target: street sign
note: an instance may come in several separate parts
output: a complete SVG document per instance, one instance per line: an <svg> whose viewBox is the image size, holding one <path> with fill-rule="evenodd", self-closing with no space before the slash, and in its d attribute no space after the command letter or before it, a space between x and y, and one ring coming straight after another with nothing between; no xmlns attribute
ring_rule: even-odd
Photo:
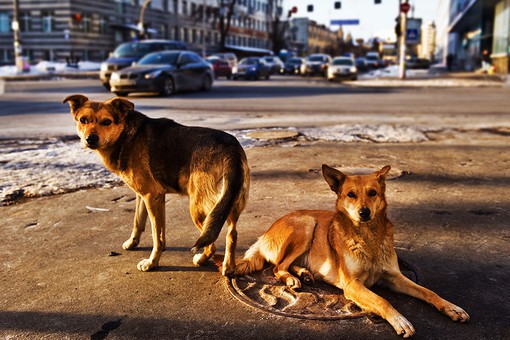
<svg viewBox="0 0 510 340"><path fill-rule="evenodd" d="M410 29L407 29L406 36L406 43L411 44L415 44L419 43L419 30L414 28Z"/></svg>
<svg viewBox="0 0 510 340"><path fill-rule="evenodd" d="M404 13L407 13L410 9L410 4L406 2L400 4L400 11Z"/></svg>
<svg viewBox="0 0 510 340"><path fill-rule="evenodd" d="M359 25L360 23L359 19L350 19L346 20L332 20L330 21L330 25L337 25L341 26L346 25Z"/></svg>

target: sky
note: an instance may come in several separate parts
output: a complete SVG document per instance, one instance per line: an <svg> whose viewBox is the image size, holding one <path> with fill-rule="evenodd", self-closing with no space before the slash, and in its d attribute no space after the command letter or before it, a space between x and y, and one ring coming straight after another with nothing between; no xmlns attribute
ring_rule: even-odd
<svg viewBox="0 0 510 340"><path fill-rule="evenodd" d="M284 0L284 13L288 13L288 10L294 6L298 7L298 12L292 17L307 17L321 24L329 25L331 20L336 20L359 19L360 25L351 25L343 27L345 34L350 32L354 39L361 38L367 40L375 36L384 39L394 34L395 19L398 14L399 4L399 0L382 0L380 4L374 4L375 0ZM423 25L434 20L436 13L439 0L409 0L412 9L408 12L408 17L412 16L414 7L414 18L422 18ZM341 1L341 9L334 9L334 2ZM307 5L314 5L314 12L307 12ZM331 29L336 30L339 26L330 26Z"/></svg>

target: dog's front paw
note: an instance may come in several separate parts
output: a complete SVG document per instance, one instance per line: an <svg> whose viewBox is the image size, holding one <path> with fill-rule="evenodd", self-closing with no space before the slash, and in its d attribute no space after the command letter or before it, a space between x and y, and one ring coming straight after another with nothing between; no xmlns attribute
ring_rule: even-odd
<svg viewBox="0 0 510 340"><path fill-rule="evenodd" d="M396 315L390 319L388 319L388 321L393 327L398 335L402 335L405 339L415 334L415 330L413 326L403 315L399 314L398 314Z"/></svg>
<svg viewBox="0 0 510 340"><path fill-rule="evenodd" d="M139 270L143 272L144 272L148 271L157 267L157 263L155 263L149 259L144 259L138 263L137 268Z"/></svg>
<svg viewBox="0 0 510 340"><path fill-rule="evenodd" d="M138 246L139 241L131 238L129 239L123 243L122 248L126 250L130 250L133 249Z"/></svg>
<svg viewBox="0 0 510 340"><path fill-rule="evenodd" d="M299 279L293 276L290 276L286 278L285 282L287 287L288 287L293 290L300 290L301 288L301 283Z"/></svg>
<svg viewBox="0 0 510 340"><path fill-rule="evenodd" d="M470 317L463 309L455 305L451 304L451 306L448 306L442 311L447 315L454 321L463 322L461 323L469 321Z"/></svg>

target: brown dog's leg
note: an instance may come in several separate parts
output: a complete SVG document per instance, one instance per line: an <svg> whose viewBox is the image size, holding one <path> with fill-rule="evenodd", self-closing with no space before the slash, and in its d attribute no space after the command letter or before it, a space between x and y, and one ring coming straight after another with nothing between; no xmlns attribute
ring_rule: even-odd
<svg viewBox="0 0 510 340"><path fill-rule="evenodd" d="M422 300L432 305L440 311L450 317L452 320L462 322L467 322L470 318L468 314L461 308L440 297L434 292L426 288L415 283L400 273L396 273L387 279L389 286L389 288L396 292L408 295Z"/></svg>
<svg viewBox="0 0 510 340"><path fill-rule="evenodd" d="M143 197L151 223L152 229L153 245L153 249L149 259L144 259L140 261L137 267L140 271L147 271L158 266L159 260L164 249L165 243L165 194L149 194Z"/></svg>
<svg viewBox="0 0 510 340"><path fill-rule="evenodd" d="M199 230L201 233L203 229L203 224L206 214L201 210L202 205L200 205L190 198L190 202L192 202L190 205L190 214L192 218L193 222ZM196 266L202 266L206 265L210 258L215 254L216 250L216 246L213 244L205 247L203 253L196 254L193 258L193 264Z"/></svg>
<svg viewBox="0 0 510 340"><path fill-rule="evenodd" d="M387 320L395 330L398 335L402 335L405 338L412 336L415 331L411 323L392 306L388 301L374 293L367 288L358 280L353 280L343 289L345 297L351 300L364 310L377 314Z"/></svg>
<svg viewBox="0 0 510 340"><path fill-rule="evenodd" d="M123 249L129 250L135 248L139 243L142 232L145 230L146 221L148 216L146 207L144 202L141 196L137 194L136 197L136 202L134 222L133 230L131 235L129 239L123 243Z"/></svg>
<svg viewBox="0 0 510 340"><path fill-rule="evenodd" d="M226 241L225 255L222 268L222 275L227 276L233 276L235 272L235 255L237 243L237 232L236 227L239 216L233 209L227 220L228 228L227 230Z"/></svg>
<svg viewBox="0 0 510 340"><path fill-rule="evenodd" d="M307 284L312 285L315 283L315 280L312 273L307 269L306 268L295 265L291 265L290 267L290 271L296 275L303 281Z"/></svg>

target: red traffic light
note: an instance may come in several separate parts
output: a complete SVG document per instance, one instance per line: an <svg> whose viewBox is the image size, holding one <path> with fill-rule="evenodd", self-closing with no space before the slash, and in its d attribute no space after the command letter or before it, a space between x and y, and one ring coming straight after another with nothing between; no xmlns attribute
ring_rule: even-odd
<svg viewBox="0 0 510 340"><path fill-rule="evenodd" d="M409 3L405 2L401 4L400 7L401 12L406 13L410 10L410 6L411 7Z"/></svg>
<svg viewBox="0 0 510 340"><path fill-rule="evenodd" d="M298 12L298 8L295 6L294 5L291 9L291 13L295 14L296 13Z"/></svg>

